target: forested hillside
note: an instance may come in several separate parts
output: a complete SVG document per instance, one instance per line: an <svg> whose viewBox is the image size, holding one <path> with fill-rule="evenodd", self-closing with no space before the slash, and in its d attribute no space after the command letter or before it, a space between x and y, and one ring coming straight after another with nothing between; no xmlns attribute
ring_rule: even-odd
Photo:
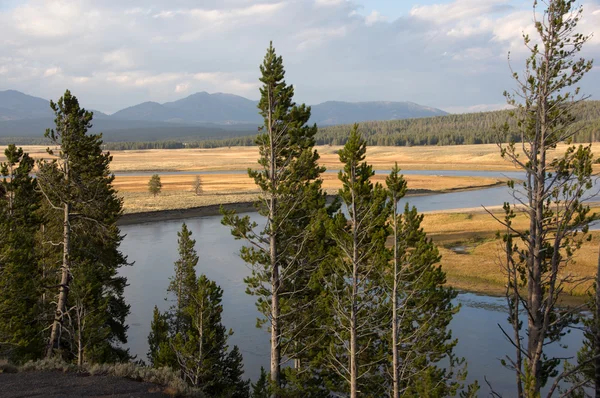
<svg viewBox="0 0 600 398"><path fill-rule="evenodd" d="M457 114L426 118L363 122L359 125L368 145L392 146L420 145L451 145L495 143L499 140L505 142L511 139L520 141L515 124L509 110L464 114ZM192 139L174 139L166 141L142 142L128 142L108 143L107 148L115 150L124 149L170 149L190 147L209 148L229 146L244 146L255 145L253 136L240 136L220 140L208 139L204 140ZM571 127L579 132L573 136L576 142L600 141L600 101L585 101L577 106L575 113L576 123ZM316 138L317 145L345 145L352 125L338 125L319 128ZM509 122L509 136L499 135L499 127Z"/></svg>
<svg viewBox="0 0 600 398"><path fill-rule="evenodd" d="M510 116L510 110L453 115L416 119L365 122L360 124L361 130L370 145L396 146L415 145L450 145L494 143L499 140L506 141L511 138L518 142L519 138L514 121ZM577 106L575 113L576 122L572 129L579 131L575 136L575 141L600 141L600 101L586 101ZM320 128L317 137L317 144L344 145L352 126L348 125L339 125ZM510 127L510 137L499 136L497 128L508 122Z"/></svg>

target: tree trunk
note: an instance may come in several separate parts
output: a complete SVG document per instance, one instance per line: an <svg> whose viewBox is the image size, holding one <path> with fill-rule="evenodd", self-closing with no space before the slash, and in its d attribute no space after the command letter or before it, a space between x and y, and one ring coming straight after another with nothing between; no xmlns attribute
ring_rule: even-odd
<svg viewBox="0 0 600 398"><path fill-rule="evenodd" d="M53 352L54 346L60 348L59 334L62 327L63 317L66 310L69 289L70 275L70 240L71 236L70 217L70 204L65 202L64 207L63 245L63 257L61 281L60 286L56 312L47 349L46 357L51 357Z"/></svg>
<svg viewBox="0 0 600 398"><path fill-rule="evenodd" d="M357 398L358 388L357 383L358 375L357 354L358 356L357 339L357 324L356 303L358 291L358 245L356 211L356 204L353 190L352 195L352 219L353 241L353 253L352 264L353 268L352 275L352 292L351 303L350 326L350 398ZM352 181L355 182L354 170L353 169Z"/></svg>
<svg viewBox="0 0 600 398"><path fill-rule="evenodd" d="M277 191L276 160L275 140L272 123L272 113L271 98L270 96L269 105L268 120L271 156L269 169L271 184L271 192L269 213L270 235L270 252L272 293L271 300L271 356L270 360L271 380L274 390L271 395L272 398L277 398L280 385L280 364L281 360L280 345L280 330L279 319L280 313L279 298L280 280L277 247L277 228L275 224L275 220L277 201L275 196Z"/></svg>
<svg viewBox="0 0 600 398"><path fill-rule="evenodd" d="M595 340L594 349L594 355L597 357L594 361L594 373L595 379L594 381L596 389L596 398L600 398L600 249L598 252L598 268L596 271L596 315L595 313L596 321L594 324L594 336Z"/></svg>
<svg viewBox="0 0 600 398"><path fill-rule="evenodd" d="M399 366L398 343L398 282L399 274L398 241L398 228L397 205L397 199L394 197L392 202L394 207L393 212L394 254L394 273L392 299L391 302L393 307L392 310L392 349L393 371L393 391L392 398L400 398L399 385Z"/></svg>
<svg viewBox="0 0 600 398"><path fill-rule="evenodd" d="M272 317L271 328L271 380L276 389L278 389L280 385L280 354L279 335L280 331L279 324L279 297L278 290L280 286L278 264L274 261L272 273L272 282L273 290L271 306ZM271 236L271 255L272 261L276 258L275 237ZM271 396L275 398L279 395L274 391Z"/></svg>
<svg viewBox="0 0 600 398"><path fill-rule="evenodd" d="M78 342L77 340L78 348L78 353L77 357L78 367L82 368L81 367L83 364L83 343L82 332L83 334L82 327L82 318L83 314L82 311L83 311L79 306L77 309L78 337Z"/></svg>

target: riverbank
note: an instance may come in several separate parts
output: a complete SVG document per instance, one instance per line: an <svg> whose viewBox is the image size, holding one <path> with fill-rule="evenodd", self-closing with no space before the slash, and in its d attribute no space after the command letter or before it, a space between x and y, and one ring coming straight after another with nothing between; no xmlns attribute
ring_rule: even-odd
<svg viewBox="0 0 600 398"><path fill-rule="evenodd" d="M239 213L255 211L254 202L258 197L258 193L218 194L196 196L192 193L176 192L156 197L153 207L160 207L156 210L144 211L147 206L132 203L136 199L142 202L148 202L148 193L138 194L125 192L120 194L124 198L125 212L119 221L117 225L132 225L150 222L158 222L198 217L219 216L221 207L227 210L234 210ZM489 185L480 185L457 188L451 188L443 190L413 189L408 189L406 197L410 197L476 190L486 188L491 188L504 185L506 181L498 181ZM192 206L185 207L184 198L190 200L187 204ZM168 208L169 204L180 206L175 208ZM332 199L334 195L330 194L328 198ZM198 202L203 204L194 206Z"/></svg>
<svg viewBox="0 0 600 398"><path fill-rule="evenodd" d="M218 206L253 202L260 196L253 179L244 174L214 174L198 176L177 174L161 176L162 190L159 195L153 196L146 191L149 177L133 176L117 176L113 184L124 201L124 214L145 213L144 220L148 219L152 213L163 211L169 211L172 217L180 217L180 213L189 211L196 216L213 215L218 214ZM405 175L410 195L425 195L465 191L496 187L506 184L506 179L502 178L451 176L421 175ZM330 195L335 195L341 187L341 183L335 173L329 173L322 176L323 180L323 189ZM197 196L192 188L196 178L200 178L202 192ZM373 181L384 184L387 176L383 174L373 176ZM169 216L157 215L157 220L168 220ZM206 207L206 210L199 210Z"/></svg>

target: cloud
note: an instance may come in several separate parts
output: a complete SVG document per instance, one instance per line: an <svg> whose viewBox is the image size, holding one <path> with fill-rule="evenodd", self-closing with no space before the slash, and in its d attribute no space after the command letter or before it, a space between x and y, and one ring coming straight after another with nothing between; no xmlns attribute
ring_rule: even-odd
<svg viewBox="0 0 600 398"><path fill-rule="evenodd" d="M118 68L122 68L126 69L131 68L135 65L130 53L122 49L112 51L104 54L103 58L103 62L110 65Z"/></svg>
<svg viewBox="0 0 600 398"><path fill-rule="evenodd" d="M437 4L422 6L415 6L411 9L410 14L414 18L431 21L439 23L445 23L455 21L464 21L472 18L476 18L488 14L510 9L508 0L457 0L446 4Z"/></svg>
<svg viewBox="0 0 600 398"><path fill-rule="evenodd" d="M60 73L61 71L62 70L58 67L51 67L53 68L46 69L46 70L44 73L44 77L49 77L54 76Z"/></svg>
<svg viewBox="0 0 600 398"><path fill-rule="evenodd" d="M344 3L347 0L315 0L314 2L315 6L320 7L328 7L337 6Z"/></svg>
<svg viewBox="0 0 600 398"><path fill-rule="evenodd" d="M483 112L495 111L500 110L511 109L512 107L505 103L499 103L497 104L481 104L466 106L454 106L446 107L444 110L449 113L456 114L470 113Z"/></svg>
<svg viewBox="0 0 600 398"><path fill-rule="evenodd" d="M370 26L376 23L380 22L384 22L388 20L388 18L387 17L383 16L377 11L373 10L365 19L365 21L366 25Z"/></svg>
<svg viewBox="0 0 600 398"><path fill-rule="evenodd" d="M284 61L287 82L294 84L297 102L316 103L328 100L407 100L444 109L477 109L503 103L502 91L515 87L505 58L511 52L511 62L516 71L522 70L526 53L521 33L534 33L531 0L438 0L433 4L421 5L415 0L411 9L395 20L386 16L398 11L380 4L365 16L366 0L169 0L20 0L16 7L0 9L0 89L15 89L47 98L55 98L73 84L77 95L89 102L86 107L110 112L148 100L166 102L197 91L226 92L258 99L259 66L271 39ZM600 59L600 0L583 0L584 15L578 26L582 33L597 32L584 47L582 57ZM584 92L600 98L600 75L596 68L581 83Z"/></svg>
<svg viewBox="0 0 600 398"><path fill-rule="evenodd" d="M60 38L69 36L71 34L94 28L95 23L98 21L98 13L92 8L91 10L83 8L80 1L48 0L50 1L32 1L27 3L12 10L12 18L15 25L22 34L40 38Z"/></svg>
<svg viewBox="0 0 600 398"><path fill-rule="evenodd" d="M185 83L181 83L176 85L175 90L176 93L184 93L190 90L190 83L188 82Z"/></svg>

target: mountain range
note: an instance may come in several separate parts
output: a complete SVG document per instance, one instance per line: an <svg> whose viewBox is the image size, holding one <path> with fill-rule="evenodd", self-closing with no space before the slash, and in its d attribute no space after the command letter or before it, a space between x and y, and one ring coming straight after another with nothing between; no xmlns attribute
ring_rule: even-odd
<svg viewBox="0 0 600 398"><path fill-rule="evenodd" d="M200 92L176 101L163 103L146 102L120 110L110 115L94 111L94 123L93 131L102 131L106 141L173 139L185 137L206 138L219 138L255 134L257 128L263 121L258 113L256 101L232 94ZM351 102L330 101L311 106L312 114L310 122L322 126L377 120L392 120L447 115L445 111L408 102ZM29 95L14 90L0 91L0 137L40 137L45 129L53 126L53 113L47 100Z"/></svg>

